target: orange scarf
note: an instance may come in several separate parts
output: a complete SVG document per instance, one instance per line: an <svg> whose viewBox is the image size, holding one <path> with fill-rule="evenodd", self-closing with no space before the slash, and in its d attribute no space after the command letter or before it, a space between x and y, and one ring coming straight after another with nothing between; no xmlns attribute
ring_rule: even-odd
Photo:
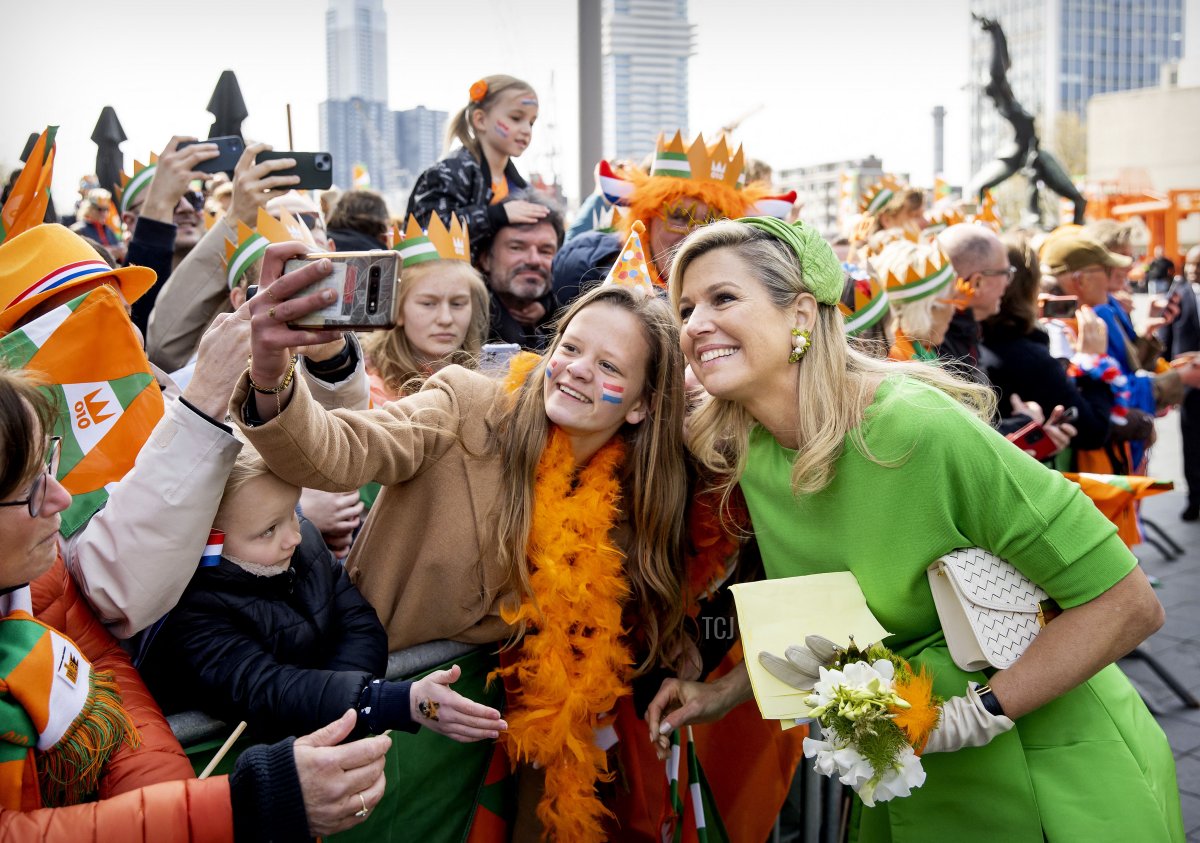
<svg viewBox="0 0 1200 843"><path fill-rule="evenodd" d="M625 455L624 442L614 437L577 474L568 436L554 427L537 469L533 517L527 548L533 594L501 614L508 624L527 623L527 632L510 663L492 673L509 679L508 731L500 738L513 762L537 763L546 770L545 791L536 812L550 840L584 843L604 840L602 819L611 813L596 795L596 782L610 779L606 754L593 740L598 719L630 692L628 681L633 659L622 630L622 603L629 593L622 554L609 537L618 515L621 490L619 474Z"/></svg>

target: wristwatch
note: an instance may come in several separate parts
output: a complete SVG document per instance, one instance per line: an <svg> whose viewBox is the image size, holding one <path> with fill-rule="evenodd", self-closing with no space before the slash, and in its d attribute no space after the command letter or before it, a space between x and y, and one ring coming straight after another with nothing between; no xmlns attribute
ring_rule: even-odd
<svg viewBox="0 0 1200 843"><path fill-rule="evenodd" d="M989 685L985 684L976 688L976 692L985 710L990 714L996 717L1006 716L1002 706L998 699L991 689Z"/></svg>

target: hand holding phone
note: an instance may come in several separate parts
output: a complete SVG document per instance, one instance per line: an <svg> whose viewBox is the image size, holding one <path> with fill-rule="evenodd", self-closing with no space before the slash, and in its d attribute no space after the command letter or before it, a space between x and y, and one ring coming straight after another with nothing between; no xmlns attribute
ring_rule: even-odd
<svg viewBox="0 0 1200 843"><path fill-rule="evenodd" d="M332 155L328 152L262 151L256 157L256 163L280 159L291 159L295 161L295 166L274 171L273 176L295 176L299 178L299 182L290 186L294 190L326 190L332 187Z"/></svg>
<svg viewBox="0 0 1200 843"><path fill-rule="evenodd" d="M1059 449L1046 432L1041 424L1035 422L1031 422L1018 431L1007 436L1009 440L1026 453L1040 461L1046 460L1055 454Z"/></svg>
<svg viewBox="0 0 1200 843"><path fill-rule="evenodd" d="M398 313L398 285L399 253L389 249L363 252L313 253L287 261L284 268L285 274L298 271L314 261L327 259L333 264L331 274L297 294L304 295L325 289L333 290L336 296L330 305L288 322L288 327L298 330L342 330L369 331L390 329L395 326Z"/></svg>
<svg viewBox="0 0 1200 843"><path fill-rule="evenodd" d="M244 149L244 143L241 137L235 136L223 136L201 141L197 140L187 141L181 141L176 148L181 149L200 143L215 144L218 150L218 156L195 164L195 171L213 174L222 172L232 176L233 172Z"/></svg>
<svg viewBox="0 0 1200 843"><path fill-rule="evenodd" d="M1042 319L1067 319L1075 317L1078 306L1078 298L1074 296L1044 296L1039 299L1039 307Z"/></svg>

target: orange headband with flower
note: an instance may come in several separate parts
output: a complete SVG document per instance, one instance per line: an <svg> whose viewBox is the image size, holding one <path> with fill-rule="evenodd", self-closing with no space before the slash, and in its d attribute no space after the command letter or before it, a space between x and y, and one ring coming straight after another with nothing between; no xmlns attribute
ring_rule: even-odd
<svg viewBox="0 0 1200 843"><path fill-rule="evenodd" d="M486 96L488 92L488 85L485 79L480 79L471 85L469 89L469 97L472 103L480 103Z"/></svg>

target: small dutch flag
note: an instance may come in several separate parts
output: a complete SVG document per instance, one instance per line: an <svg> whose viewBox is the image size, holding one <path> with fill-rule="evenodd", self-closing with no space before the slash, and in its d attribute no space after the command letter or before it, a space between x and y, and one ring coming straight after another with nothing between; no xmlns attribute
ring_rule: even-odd
<svg viewBox="0 0 1200 843"><path fill-rule="evenodd" d="M213 567L218 565L222 556L224 539L225 535L222 530L212 529L202 556L200 562L200 567Z"/></svg>
<svg viewBox="0 0 1200 843"><path fill-rule="evenodd" d="M619 385L602 382L602 400L605 402L618 404L622 403L623 399L624 387Z"/></svg>

